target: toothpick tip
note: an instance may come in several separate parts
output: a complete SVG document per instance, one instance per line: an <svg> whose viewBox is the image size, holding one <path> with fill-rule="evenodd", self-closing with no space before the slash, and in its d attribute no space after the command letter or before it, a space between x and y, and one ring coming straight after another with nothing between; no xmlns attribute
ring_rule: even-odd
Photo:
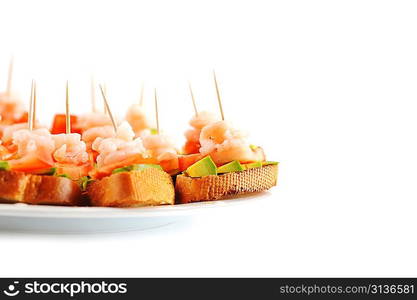
<svg viewBox="0 0 417 300"><path fill-rule="evenodd" d="M71 132L71 121L70 117L69 102L69 92L68 79L66 82L66 134L70 134Z"/></svg>
<svg viewBox="0 0 417 300"><path fill-rule="evenodd" d="M160 133L159 120L158 104L157 97L157 90L158 89L154 88L154 96L155 110L157 130L158 135Z"/></svg>
<svg viewBox="0 0 417 300"><path fill-rule="evenodd" d="M214 81L216 91L217 99L218 99L218 103L221 115L223 121L225 120L224 115L222 104L220 93L217 81L215 72L214 71L213 69Z"/></svg>
<svg viewBox="0 0 417 300"><path fill-rule="evenodd" d="M106 110L106 114L107 112L109 116L113 125L114 131L117 132L117 126L114 118L113 117L112 113L109 106L108 102L106 98L106 94L104 90L103 91L103 87L100 83L99 86L101 91L105 106Z"/></svg>

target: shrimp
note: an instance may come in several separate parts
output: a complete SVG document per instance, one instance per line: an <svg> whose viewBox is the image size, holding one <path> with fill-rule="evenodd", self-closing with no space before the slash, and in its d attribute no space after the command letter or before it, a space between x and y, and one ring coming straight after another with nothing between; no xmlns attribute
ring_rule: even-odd
<svg viewBox="0 0 417 300"><path fill-rule="evenodd" d="M93 127L85 131L82 135L82 139L87 145L91 145L97 138L113 138L111 137L117 138L128 141L132 140L134 138L135 134L130 126L127 122L122 122L119 126L116 133L113 127L108 125L106 126Z"/></svg>
<svg viewBox="0 0 417 300"><path fill-rule="evenodd" d="M203 142L208 140L211 141L216 144L221 144L227 139L233 138L232 131L230 126L231 125L224 121L219 121L205 127L203 129L200 136L200 142Z"/></svg>
<svg viewBox="0 0 417 300"><path fill-rule="evenodd" d="M18 151L17 155L21 157L29 154L35 153L38 151L44 152L51 155L55 148L55 144L53 139L51 135L47 129L43 128L30 131L28 129L24 129L18 130L13 133L13 144L17 145Z"/></svg>
<svg viewBox="0 0 417 300"><path fill-rule="evenodd" d="M8 162L12 170L17 170L26 172L30 172L38 170L44 170L53 166L54 162L53 161L52 154L55 148L55 143L47 129L38 129L31 131L27 129L22 129L14 132L13 137L13 143L17 149L12 159L8 160Z"/></svg>
<svg viewBox="0 0 417 300"><path fill-rule="evenodd" d="M138 136L140 135L142 131L150 128L150 124L141 105L137 104L132 104L129 108L126 114L126 119L132 127L133 130L136 134Z"/></svg>
<svg viewBox="0 0 417 300"><path fill-rule="evenodd" d="M12 170L17 170L27 172L35 172L43 171L54 166L56 166L58 174L63 174L70 175L72 179L77 179L87 174L89 165L88 163L89 157L86 151L86 145L80 138L80 134L62 134L52 135L46 128L32 130L24 129L17 130L13 132L12 146L16 148L11 158L7 160Z"/></svg>
<svg viewBox="0 0 417 300"><path fill-rule="evenodd" d="M184 136L185 135L187 142L192 142L199 143L199 140L201 131L193 128L194 129L189 129L185 132Z"/></svg>
<svg viewBox="0 0 417 300"><path fill-rule="evenodd" d="M93 127L86 130L82 133L82 140L86 143L88 148L91 148L92 143L99 137L103 138L107 138L114 137L114 130L113 126L107 125L105 126Z"/></svg>
<svg viewBox="0 0 417 300"><path fill-rule="evenodd" d="M198 113L198 115L193 116L191 120L189 122L190 126L191 126L196 129L200 129L200 130L204 127L219 120L219 118L214 114L210 112L204 111L202 111Z"/></svg>
<svg viewBox="0 0 417 300"><path fill-rule="evenodd" d="M1 131L1 138L3 142L3 143L7 144L11 142L13 138L13 133L18 130L27 128L29 124L25 123L17 123L19 124L8 125L4 126Z"/></svg>
<svg viewBox="0 0 417 300"><path fill-rule="evenodd" d="M131 141L125 141L120 139L114 138L110 138L102 139L98 138L93 144L93 150L97 151L99 154L97 157L97 166L99 169L107 165L111 165L124 162L133 156L140 155L146 158L146 151L143 145L141 138L137 138Z"/></svg>
<svg viewBox="0 0 417 300"><path fill-rule="evenodd" d="M233 129L226 121L218 121L207 126L202 129L200 137L200 141L201 147L199 152L203 155L210 155L211 157L217 165L222 165L231 161L236 160L243 162L256 161L261 161L266 160L262 150L253 149L246 140L246 134L240 131Z"/></svg>
<svg viewBox="0 0 417 300"><path fill-rule="evenodd" d="M112 125L112 122L110 118L107 114L99 112L93 112L91 113L90 113L79 116L77 122L76 127L78 128L83 132L93 127L99 127L108 125Z"/></svg>
<svg viewBox="0 0 417 300"><path fill-rule="evenodd" d="M169 160L177 158L177 151L174 146L170 139L165 135L157 134L159 135L148 135L143 138L143 143L145 148L150 152L151 156L156 158L159 161Z"/></svg>
<svg viewBox="0 0 417 300"><path fill-rule="evenodd" d="M215 115L209 112L203 111L196 115L188 122L192 128L186 131L185 134L186 139L186 143L183 148L184 152L187 154L197 153L201 145L199 141L202 128L206 126L219 120Z"/></svg>
<svg viewBox="0 0 417 300"><path fill-rule="evenodd" d="M135 134L132 128L129 124L129 123L125 121L121 123L117 129L116 134L115 132L115 137L122 140L127 141L131 141L134 139L135 135Z"/></svg>
<svg viewBox="0 0 417 300"><path fill-rule="evenodd" d="M89 157L86 151L86 143L83 141L81 141L81 136L76 133L70 134L63 134L51 135L55 143L55 150L53 156L56 162L61 163L68 164L79 165L83 164L87 162Z"/></svg>
<svg viewBox="0 0 417 300"><path fill-rule="evenodd" d="M10 122L14 122L21 119L25 113L26 111L24 105L16 95L5 93L0 93L0 115L1 121Z"/></svg>
<svg viewBox="0 0 417 300"><path fill-rule="evenodd" d="M130 126L127 122L123 122L117 129L116 133L113 132L113 136L106 138L97 137L92 145L92 149L98 152L97 161L97 165L98 169L111 165L117 167L123 166L124 163L128 161L132 161L131 159L142 158L144 159L148 157L147 152L143 145L141 137L134 139L135 134Z"/></svg>
<svg viewBox="0 0 417 300"><path fill-rule="evenodd" d="M0 131L2 134L1 133L1 138L4 144L8 144L8 143L12 142L14 132L18 131L17 130L25 129L29 126L28 125L27 123L16 123L16 124L4 126ZM36 129L42 128L46 128L37 123L35 123L34 128L38 128Z"/></svg>

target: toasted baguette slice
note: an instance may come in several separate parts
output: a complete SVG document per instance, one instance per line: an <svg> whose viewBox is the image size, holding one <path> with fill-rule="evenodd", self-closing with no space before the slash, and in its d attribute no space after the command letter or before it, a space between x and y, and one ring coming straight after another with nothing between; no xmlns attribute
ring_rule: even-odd
<svg viewBox="0 0 417 300"><path fill-rule="evenodd" d="M92 206L98 206L121 207L130 207L151 206L169 204L175 204L175 192L173 182L171 176L167 173L161 170L154 168L149 168L139 171L134 171L117 173L94 182L89 185L87 190Z"/></svg>
<svg viewBox="0 0 417 300"><path fill-rule="evenodd" d="M194 202L218 200L230 195L236 195L263 191L269 189L277 184L278 170L278 165L269 165L258 168L255 168L239 172L233 172L220 175L211 175L199 178L193 178L183 175L177 176L176 183L176 189L177 201L180 203L189 203Z"/></svg>
<svg viewBox="0 0 417 300"><path fill-rule="evenodd" d="M62 177L33 175L15 171L0 171L0 202L35 204L62 205L68 206L75 205L81 205L81 191L78 184L67 178Z"/></svg>

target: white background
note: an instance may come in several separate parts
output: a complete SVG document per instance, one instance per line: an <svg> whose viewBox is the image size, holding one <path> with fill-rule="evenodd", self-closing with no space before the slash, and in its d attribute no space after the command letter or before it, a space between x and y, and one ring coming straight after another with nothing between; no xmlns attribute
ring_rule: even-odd
<svg viewBox="0 0 417 300"><path fill-rule="evenodd" d="M72 108L77 113L89 111L89 80L91 75L107 82L112 108L121 116L129 104L138 100L141 81L145 82L146 102L151 113L152 88L157 87L160 95L161 127L180 142L192 109L187 88L187 79L193 83L199 108L218 111L211 75L212 69L216 69L224 102L226 118L251 133L251 142L264 146L269 159L281 161L279 186L273 189L271 198L251 205L216 211L168 227L142 232L90 235L53 235L0 232L0 276L417 276L416 240L417 218L417 117L417 3L412 1L43 1L0 1L0 83L5 86L8 62L11 52L15 57L14 89L28 100L31 77L38 80L38 111L43 122L49 122L53 113L64 109L64 87L66 78L70 80Z"/></svg>

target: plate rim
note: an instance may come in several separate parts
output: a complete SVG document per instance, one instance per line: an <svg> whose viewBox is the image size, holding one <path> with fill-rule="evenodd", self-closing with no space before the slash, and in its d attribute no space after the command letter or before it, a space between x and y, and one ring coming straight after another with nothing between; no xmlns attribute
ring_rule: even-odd
<svg viewBox="0 0 417 300"><path fill-rule="evenodd" d="M20 203L0 203L0 217L41 218L63 218L86 219L115 218L136 218L140 217L145 218L160 217L178 215L187 215L205 211L210 208L214 208L229 207L239 205L252 203L255 201L271 197L271 192L266 191L261 193L242 195L227 199L212 201L208 201L183 204L130 208L100 207L85 206L81 207L41 205L32 205Z"/></svg>

